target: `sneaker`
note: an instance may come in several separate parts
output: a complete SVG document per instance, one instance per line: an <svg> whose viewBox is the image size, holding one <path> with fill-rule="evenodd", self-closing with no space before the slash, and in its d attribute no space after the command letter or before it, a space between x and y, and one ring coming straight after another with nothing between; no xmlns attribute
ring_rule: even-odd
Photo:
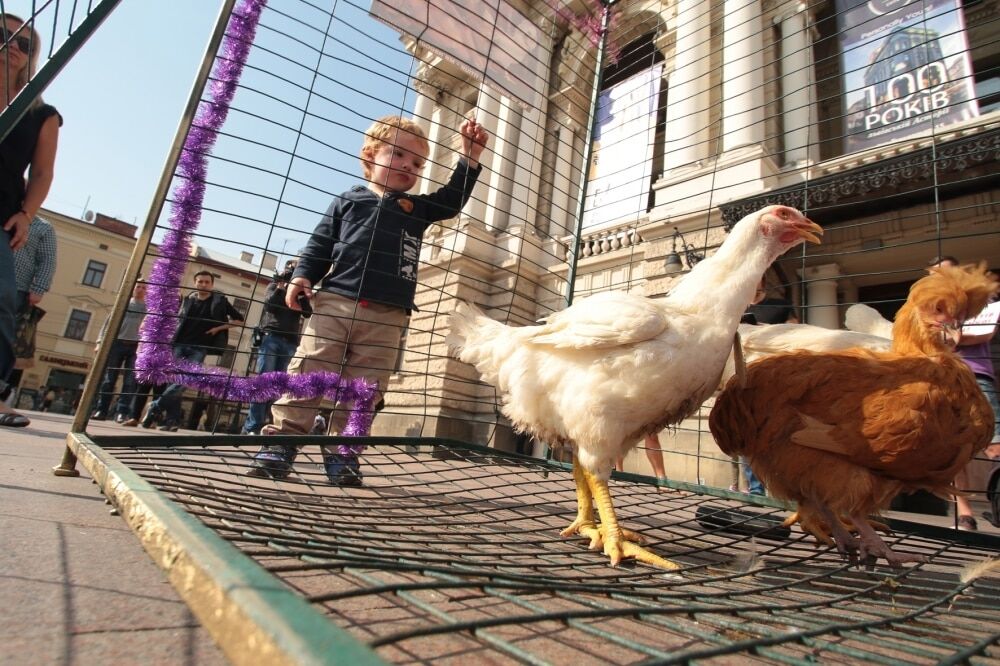
<svg viewBox="0 0 1000 666"><path fill-rule="evenodd" d="M150 429L159 418L160 414L158 409L151 405L146 410L145 414L139 424L145 429Z"/></svg>
<svg viewBox="0 0 1000 666"><path fill-rule="evenodd" d="M179 430L179 426L176 424L171 422L167 422L162 425L159 428L160 431L172 432L176 432Z"/></svg>
<svg viewBox="0 0 1000 666"><path fill-rule="evenodd" d="M120 423L125 427L138 427L139 423L138 419L134 418L128 418Z"/></svg>
<svg viewBox="0 0 1000 666"><path fill-rule="evenodd" d="M978 526L975 519L971 516L967 515L960 515L957 520L957 529L964 531L978 531Z"/></svg>
<svg viewBox="0 0 1000 666"><path fill-rule="evenodd" d="M105 412L100 410L96 411L91 415L90 420L99 421L103 421L107 420L107 416Z"/></svg>
<svg viewBox="0 0 1000 666"><path fill-rule="evenodd" d="M332 485L347 487L359 487L363 485L363 475L360 469L358 457L338 454L329 454L324 457L324 465L327 476Z"/></svg>
<svg viewBox="0 0 1000 666"><path fill-rule="evenodd" d="M285 479L291 471L293 463L297 455L298 449L295 445L274 444L262 446L254 458L250 468L246 473L247 476L259 478L269 478L277 480Z"/></svg>
<svg viewBox="0 0 1000 666"><path fill-rule="evenodd" d="M117 414L114 420L116 424L123 424L127 418L125 414Z"/></svg>

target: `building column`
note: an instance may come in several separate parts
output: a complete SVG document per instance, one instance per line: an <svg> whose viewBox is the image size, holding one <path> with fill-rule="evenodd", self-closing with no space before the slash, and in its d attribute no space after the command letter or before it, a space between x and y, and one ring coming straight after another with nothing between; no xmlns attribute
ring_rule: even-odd
<svg viewBox="0 0 1000 666"><path fill-rule="evenodd" d="M413 119L429 136L432 123L432 116L434 109L437 92L432 86L421 80L415 79L413 82L413 87L416 93L416 100L414 106Z"/></svg>
<svg viewBox="0 0 1000 666"><path fill-rule="evenodd" d="M471 199L464 209L463 217L467 217L485 223L488 212L488 199L491 191L490 182L492 178L491 173L499 170L502 155L497 151L497 129L500 123L501 100L499 94L484 83L480 83L476 107L474 111L476 119L489 133L492 139L480 158L483 170L473 191Z"/></svg>
<svg viewBox="0 0 1000 666"><path fill-rule="evenodd" d="M458 114L453 111L458 100L451 95L454 82L438 68L425 63L419 67L412 81L416 96L413 115L415 120L426 132L430 149L427 164L417 192L424 194L435 191L443 185L453 165L451 153L450 137L457 129L457 120Z"/></svg>
<svg viewBox="0 0 1000 666"><path fill-rule="evenodd" d="M574 148L576 141L576 133L572 121L567 117L563 117L559 124L557 153L552 186L551 225L549 231L551 236L558 237L576 231L568 228L572 214L570 208L573 202L571 195L572 182L570 178L570 174L574 164Z"/></svg>
<svg viewBox="0 0 1000 666"><path fill-rule="evenodd" d="M664 154L664 173L668 174L672 170L704 160L708 155L709 127L709 88L711 51L710 34L710 6L698 0L678 0L677 7L674 70L669 77L668 102L666 112Z"/></svg>
<svg viewBox="0 0 1000 666"><path fill-rule="evenodd" d="M832 263L808 267L798 271L800 276L806 283L806 302L805 315L806 323L831 329L840 329L840 316L837 297L838 284L837 279L841 275L838 264Z"/></svg>
<svg viewBox="0 0 1000 666"><path fill-rule="evenodd" d="M489 173L483 173L488 180L487 209L489 216L488 225L496 232L506 230L510 221L511 195L513 188L515 167L517 162L522 120L521 110L511 98L504 96L500 99L497 123L491 145L494 157Z"/></svg>
<svg viewBox="0 0 1000 666"><path fill-rule="evenodd" d="M764 138L764 100L763 51L760 46L763 40L760 0L724 0L723 62L723 125L722 148L724 152L745 146L762 144Z"/></svg>
<svg viewBox="0 0 1000 666"><path fill-rule="evenodd" d="M782 96L780 103L784 137L784 164L797 165L816 161L818 153L818 127L816 122L814 68L811 31L808 21L807 4L798 1L790 3L775 19L780 28L780 69Z"/></svg>
<svg viewBox="0 0 1000 666"><path fill-rule="evenodd" d="M537 109L523 109L521 113L521 125L516 149L514 171L510 199L509 225L524 225L537 218L540 174L543 143L537 138L545 131L541 120L545 114Z"/></svg>

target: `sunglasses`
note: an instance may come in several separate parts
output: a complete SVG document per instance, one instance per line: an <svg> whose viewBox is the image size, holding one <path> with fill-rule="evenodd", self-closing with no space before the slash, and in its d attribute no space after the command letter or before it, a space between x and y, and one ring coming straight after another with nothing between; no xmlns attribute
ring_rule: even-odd
<svg viewBox="0 0 1000 666"><path fill-rule="evenodd" d="M25 36L12 36L10 31L4 26L0 25L0 34L5 44L10 43L16 44L20 51L30 56L34 48L34 47L30 38Z"/></svg>

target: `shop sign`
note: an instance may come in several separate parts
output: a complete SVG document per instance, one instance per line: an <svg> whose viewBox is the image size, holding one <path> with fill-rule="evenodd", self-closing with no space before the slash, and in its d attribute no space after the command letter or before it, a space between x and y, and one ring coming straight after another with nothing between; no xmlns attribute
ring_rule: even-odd
<svg viewBox="0 0 1000 666"><path fill-rule="evenodd" d="M67 368L77 368L85 370L89 369L89 363L85 361L55 357L43 354L38 357L39 361Z"/></svg>

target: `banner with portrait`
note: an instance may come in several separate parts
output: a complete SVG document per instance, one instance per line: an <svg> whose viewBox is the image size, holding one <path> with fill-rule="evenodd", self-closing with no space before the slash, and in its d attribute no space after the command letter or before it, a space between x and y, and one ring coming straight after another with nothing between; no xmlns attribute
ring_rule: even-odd
<svg viewBox="0 0 1000 666"><path fill-rule="evenodd" d="M936 130L978 116L973 76L960 0L836 0L844 87L845 151L849 153Z"/></svg>
<svg viewBox="0 0 1000 666"><path fill-rule="evenodd" d="M656 107L663 67L659 64L603 90L598 99L592 154L588 172L587 193L582 227L586 229L617 221L634 220L647 211L652 172L652 162L656 125Z"/></svg>

